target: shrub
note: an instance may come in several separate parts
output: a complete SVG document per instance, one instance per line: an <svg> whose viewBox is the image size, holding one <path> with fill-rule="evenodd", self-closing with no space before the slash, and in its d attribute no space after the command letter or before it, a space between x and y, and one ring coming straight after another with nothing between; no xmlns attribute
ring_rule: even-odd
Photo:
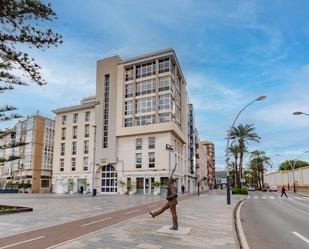
<svg viewBox="0 0 309 249"><path fill-rule="evenodd" d="M264 188L263 187L262 192L267 192L267 190L268 189Z"/></svg>
<svg viewBox="0 0 309 249"><path fill-rule="evenodd" d="M232 194L247 195L248 194L248 190L245 188L232 188Z"/></svg>
<svg viewBox="0 0 309 249"><path fill-rule="evenodd" d="M160 182L159 181L155 181L151 184L153 188L154 187L157 188L160 187Z"/></svg>

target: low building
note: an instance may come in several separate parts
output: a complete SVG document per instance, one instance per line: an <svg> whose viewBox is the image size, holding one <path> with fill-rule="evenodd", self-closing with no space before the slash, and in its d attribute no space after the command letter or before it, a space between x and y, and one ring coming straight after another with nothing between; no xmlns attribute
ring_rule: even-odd
<svg viewBox="0 0 309 249"><path fill-rule="evenodd" d="M83 99L79 105L68 107L60 108L52 111L56 114L54 153L53 182L53 192L60 193L78 192L82 185L85 191L89 191L92 187L93 158L95 119L95 106L97 102L95 97L88 97Z"/></svg>

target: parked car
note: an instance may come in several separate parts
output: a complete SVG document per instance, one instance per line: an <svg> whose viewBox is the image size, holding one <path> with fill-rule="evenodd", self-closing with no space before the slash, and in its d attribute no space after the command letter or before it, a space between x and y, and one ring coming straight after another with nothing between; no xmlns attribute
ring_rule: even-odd
<svg viewBox="0 0 309 249"><path fill-rule="evenodd" d="M248 191L255 191L255 186L249 186L248 189Z"/></svg>
<svg viewBox="0 0 309 249"><path fill-rule="evenodd" d="M269 192L277 192L278 191L277 188L278 187L272 186L269 188Z"/></svg>

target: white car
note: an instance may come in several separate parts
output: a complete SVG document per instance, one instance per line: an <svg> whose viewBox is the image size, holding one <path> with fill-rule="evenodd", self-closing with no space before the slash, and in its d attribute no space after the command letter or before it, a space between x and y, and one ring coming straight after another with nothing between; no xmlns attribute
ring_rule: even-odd
<svg viewBox="0 0 309 249"><path fill-rule="evenodd" d="M253 186L249 186L248 189L248 191L255 191L255 187Z"/></svg>
<svg viewBox="0 0 309 249"><path fill-rule="evenodd" d="M272 187L269 188L269 192L277 192L277 187L272 186Z"/></svg>

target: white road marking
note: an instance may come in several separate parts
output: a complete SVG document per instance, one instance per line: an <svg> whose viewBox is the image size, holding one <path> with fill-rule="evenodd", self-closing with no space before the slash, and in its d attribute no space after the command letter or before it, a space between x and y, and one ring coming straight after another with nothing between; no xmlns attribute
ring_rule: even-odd
<svg viewBox="0 0 309 249"><path fill-rule="evenodd" d="M91 222L81 225L81 227L87 226L90 225L103 221L111 219L113 217L107 217L109 218L105 218Z"/></svg>
<svg viewBox="0 0 309 249"><path fill-rule="evenodd" d="M295 232L291 232L298 237L303 240L308 244L309 244L309 239L308 239L300 234L294 231Z"/></svg>
<svg viewBox="0 0 309 249"><path fill-rule="evenodd" d="M8 245L5 246L0 248L1 249L3 249L11 247L25 243L40 239L45 237L46 236L42 236L38 237L31 239L23 241Z"/></svg>
<svg viewBox="0 0 309 249"><path fill-rule="evenodd" d="M254 196L254 199L258 199L258 196Z"/></svg>
<svg viewBox="0 0 309 249"><path fill-rule="evenodd" d="M271 199L275 199L275 197L271 196L268 197Z"/></svg>
<svg viewBox="0 0 309 249"><path fill-rule="evenodd" d="M267 199L267 197L265 196L260 197L263 199Z"/></svg>
<svg viewBox="0 0 309 249"><path fill-rule="evenodd" d="M126 214L130 214L140 211L140 209L138 209L124 213Z"/></svg>
<svg viewBox="0 0 309 249"><path fill-rule="evenodd" d="M247 196L247 199L250 199L251 197L252 196Z"/></svg>
<svg viewBox="0 0 309 249"><path fill-rule="evenodd" d="M294 196L295 199L300 200L305 200L303 198Z"/></svg>

